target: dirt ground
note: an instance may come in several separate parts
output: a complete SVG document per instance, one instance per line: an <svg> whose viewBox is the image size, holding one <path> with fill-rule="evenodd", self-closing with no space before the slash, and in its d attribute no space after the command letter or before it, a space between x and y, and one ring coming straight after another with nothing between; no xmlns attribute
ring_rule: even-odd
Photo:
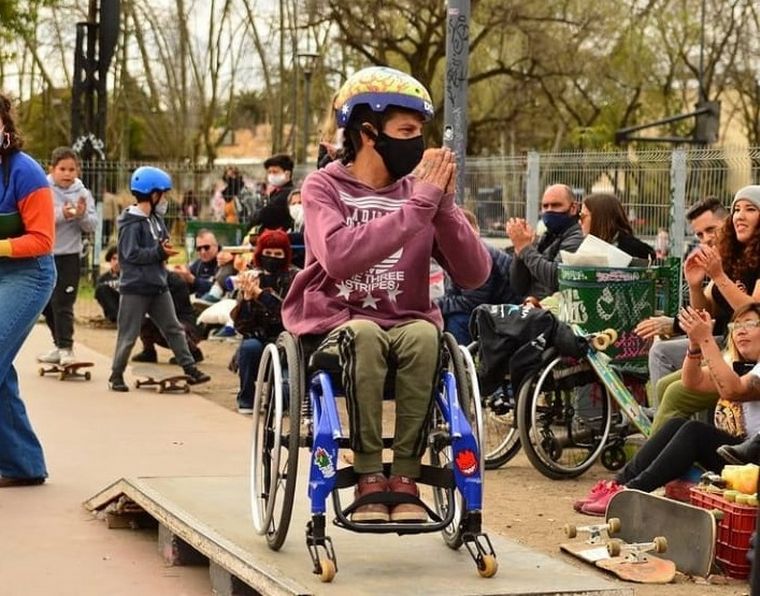
<svg viewBox="0 0 760 596"><path fill-rule="evenodd" d="M598 464L577 480L552 481L539 474L522 454L518 455L500 470L486 472L486 505L484 515L486 525L491 529L519 543L562 559L571 564L582 567L583 563L559 552L558 544L565 539L561 529L565 523L586 524L591 518L574 513L571 502L587 493L595 482L611 474ZM225 408L234 409L238 382L237 376L226 368L236 346L233 341L211 342L205 341L200 346L206 359L199 367L212 376L212 381L194 388L195 392ZM632 586L637 596L712 596L749 595L748 583L713 575L708 581L701 579L694 580L679 574L675 583L663 586L651 585L647 586L618 582L620 586ZM114 329L88 323L77 323L74 340L108 356L112 356L116 333ZM169 371L177 368L166 364L172 352L158 347L160 363ZM509 565L508 561L501 560L501 565Z"/></svg>

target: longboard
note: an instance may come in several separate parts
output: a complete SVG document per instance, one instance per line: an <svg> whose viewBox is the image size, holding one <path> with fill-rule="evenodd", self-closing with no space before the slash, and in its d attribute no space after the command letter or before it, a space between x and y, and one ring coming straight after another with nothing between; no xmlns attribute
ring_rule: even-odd
<svg viewBox="0 0 760 596"><path fill-rule="evenodd" d="M588 350L586 358L596 373L626 416L645 437L649 437L652 432L652 423L644 412L641 406L627 389L618 375L609 365L611 359L602 351L615 342L618 334L613 330L608 330L595 334L588 334L579 325L572 325L573 330L578 336L590 338Z"/></svg>
<svg viewBox="0 0 760 596"><path fill-rule="evenodd" d="M715 554L716 526L715 517L710 511L688 504L636 490L626 489L613 496L609 503L606 513L606 519L617 518L621 521L620 538L629 543L651 539L653 534L662 535L667 539L668 548L661 558L673 561L678 570L689 575L707 576L710 572Z"/></svg>

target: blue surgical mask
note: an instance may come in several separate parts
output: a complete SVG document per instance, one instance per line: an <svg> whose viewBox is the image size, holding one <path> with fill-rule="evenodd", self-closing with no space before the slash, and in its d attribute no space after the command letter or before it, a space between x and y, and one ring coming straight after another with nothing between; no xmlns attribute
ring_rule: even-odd
<svg viewBox="0 0 760 596"><path fill-rule="evenodd" d="M550 211L542 214L542 219L547 229L550 232L554 234L560 234L577 221L577 217L567 212L554 212Z"/></svg>

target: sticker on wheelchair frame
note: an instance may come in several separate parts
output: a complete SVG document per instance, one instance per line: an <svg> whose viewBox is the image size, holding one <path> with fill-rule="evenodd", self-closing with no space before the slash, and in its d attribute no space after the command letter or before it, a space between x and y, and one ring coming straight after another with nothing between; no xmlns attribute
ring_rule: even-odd
<svg viewBox="0 0 760 596"><path fill-rule="evenodd" d="M324 478L332 478L335 474L335 467L329 453L323 447L318 447L314 453L314 463L320 471Z"/></svg>
<svg viewBox="0 0 760 596"><path fill-rule="evenodd" d="M478 471L479 466L477 457L473 451L468 449L466 449L459 452L455 458L455 462L458 470L465 476L472 476Z"/></svg>

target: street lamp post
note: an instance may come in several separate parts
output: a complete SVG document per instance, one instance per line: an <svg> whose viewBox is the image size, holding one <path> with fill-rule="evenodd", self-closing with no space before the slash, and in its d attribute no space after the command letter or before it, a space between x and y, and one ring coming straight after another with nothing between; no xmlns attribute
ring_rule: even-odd
<svg viewBox="0 0 760 596"><path fill-rule="evenodd" d="M304 76L304 103L303 126L303 140L302 145L303 149L303 164L308 160L309 121L310 123L310 82L319 56L317 53L305 51L298 54L299 63Z"/></svg>

